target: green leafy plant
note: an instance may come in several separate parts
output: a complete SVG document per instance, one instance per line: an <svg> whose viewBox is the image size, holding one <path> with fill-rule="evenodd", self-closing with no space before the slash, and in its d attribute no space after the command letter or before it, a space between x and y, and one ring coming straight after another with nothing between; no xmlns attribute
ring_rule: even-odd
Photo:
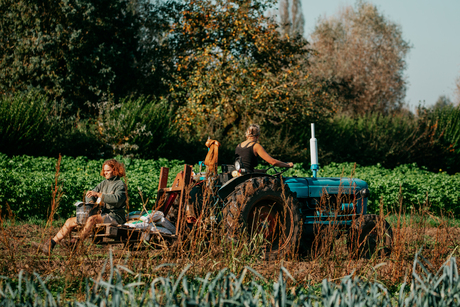
<svg viewBox="0 0 460 307"><path fill-rule="evenodd" d="M433 173L414 164L401 165L391 170L384 168L379 164L372 166L362 166L351 163L332 163L319 170L319 177L348 177L352 176L366 181L371 191L368 204L368 210L373 213L378 213L381 203L384 212L393 212L399 210L400 204L405 212L425 208L436 213L451 213L458 214L460 209L460 174L450 175L445 172ZM11 157L0 153L0 205L5 206L7 202L18 218L24 219L35 215L47 218L46 214L51 203L51 188L54 183L55 166L57 159L44 157L18 156ZM73 203L78 200L82 200L84 192L94 187L103 179L99 174L104 159L92 160L85 157L74 157L63 156L60 169L63 193L57 214L65 219L74 214ZM147 206L153 206L159 181L160 170L162 166L171 168L169 179L171 184L175 174L183 170L183 160L169 160L162 158L155 160L149 160L125 158L117 156L126 165L130 200L130 210L138 210L142 208L142 201L139 191L143 194L144 200L148 199ZM311 177L311 171L303 168L301 164L297 164L284 175L288 176Z"/></svg>

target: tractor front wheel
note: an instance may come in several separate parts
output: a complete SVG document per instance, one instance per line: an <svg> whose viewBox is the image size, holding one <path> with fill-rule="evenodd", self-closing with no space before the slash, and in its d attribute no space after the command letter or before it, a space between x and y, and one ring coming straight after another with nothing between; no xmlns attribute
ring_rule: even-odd
<svg viewBox="0 0 460 307"><path fill-rule="evenodd" d="M392 248L393 235L391 227L387 221L379 216L369 214L362 216L355 221L353 223L348 232L347 244L350 255L354 258L371 258L376 253L380 256L388 256L391 254Z"/></svg>

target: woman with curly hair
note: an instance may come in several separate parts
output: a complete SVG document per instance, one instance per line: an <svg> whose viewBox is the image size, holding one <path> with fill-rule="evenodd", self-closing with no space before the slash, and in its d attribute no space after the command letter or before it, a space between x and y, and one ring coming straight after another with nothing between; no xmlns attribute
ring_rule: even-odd
<svg viewBox="0 0 460 307"><path fill-rule="evenodd" d="M114 159L104 161L100 175L106 178L92 190L86 193L86 202L93 203L98 202L101 206L101 212L88 218L80 236L80 240L84 240L89 235L96 224L105 223L109 223L115 225L126 223L126 212L127 190L125 183L120 178L126 175L123 164ZM53 248L78 225L76 216L68 219L58 233L51 239L42 244L33 244L41 251L47 255L50 255Z"/></svg>

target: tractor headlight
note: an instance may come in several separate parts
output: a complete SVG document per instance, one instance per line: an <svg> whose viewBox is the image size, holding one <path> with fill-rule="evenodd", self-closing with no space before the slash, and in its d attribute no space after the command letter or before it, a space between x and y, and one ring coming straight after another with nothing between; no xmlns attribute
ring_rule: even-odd
<svg viewBox="0 0 460 307"><path fill-rule="evenodd" d="M368 188L364 188L360 190L361 197L366 198L370 196L370 192Z"/></svg>
<svg viewBox="0 0 460 307"><path fill-rule="evenodd" d="M235 161L235 164L234 165L236 170L239 171L240 171L241 167L241 166L239 161Z"/></svg>

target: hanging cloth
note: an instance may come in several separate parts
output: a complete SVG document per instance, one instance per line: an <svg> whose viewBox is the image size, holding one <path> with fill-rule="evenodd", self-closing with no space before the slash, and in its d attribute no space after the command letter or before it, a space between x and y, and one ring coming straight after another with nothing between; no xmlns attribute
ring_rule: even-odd
<svg viewBox="0 0 460 307"><path fill-rule="evenodd" d="M218 155L218 148L220 145L219 141L208 139L205 145L209 148L209 150L204 162L204 164L208 167L208 171L212 172L217 173Z"/></svg>

